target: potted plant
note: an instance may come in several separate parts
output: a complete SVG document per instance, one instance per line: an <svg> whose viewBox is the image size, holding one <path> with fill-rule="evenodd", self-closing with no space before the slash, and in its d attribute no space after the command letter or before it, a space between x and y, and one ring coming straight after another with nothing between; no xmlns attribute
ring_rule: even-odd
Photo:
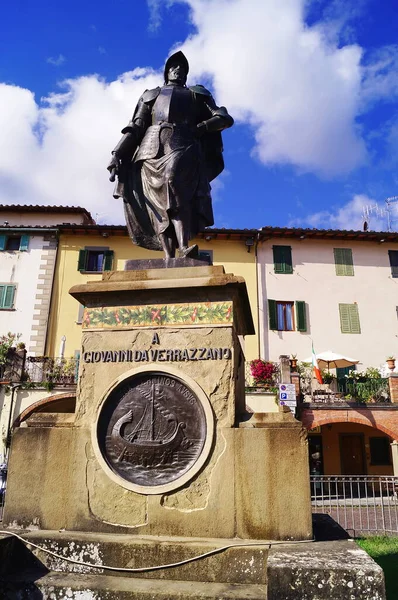
<svg viewBox="0 0 398 600"><path fill-rule="evenodd" d="M396 360L394 356L388 356L386 360L388 368L392 371L395 369L395 360Z"/></svg>
<svg viewBox="0 0 398 600"><path fill-rule="evenodd" d="M272 362L261 359L255 359L250 362L250 372L253 378L254 383L256 387L265 387L274 385L275 374L278 372L278 368L276 364Z"/></svg>
<svg viewBox="0 0 398 600"><path fill-rule="evenodd" d="M322 379L325 384L330 384L336 378L335 375L327 371L323 371L322 374Z"/></svg>
<svg viewBox="0 0 398 600"><path fill-rule="evenodd" d="M291 356L290 363L291 369L295 371L297 368L297 356L296 354L292 354Z"/></svg>

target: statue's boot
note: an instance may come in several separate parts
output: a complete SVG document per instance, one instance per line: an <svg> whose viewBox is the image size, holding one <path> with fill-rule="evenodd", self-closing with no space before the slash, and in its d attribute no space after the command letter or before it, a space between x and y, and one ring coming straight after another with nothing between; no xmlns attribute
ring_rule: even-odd
<svg viewBox="0 0 398 600"><path fill-rule="evenodd" d="M181 257L186 258L184 257L197 258L198 256L198 245L194 244L194 245L187 247L183 247L181 248L179 253Z"/></svg>

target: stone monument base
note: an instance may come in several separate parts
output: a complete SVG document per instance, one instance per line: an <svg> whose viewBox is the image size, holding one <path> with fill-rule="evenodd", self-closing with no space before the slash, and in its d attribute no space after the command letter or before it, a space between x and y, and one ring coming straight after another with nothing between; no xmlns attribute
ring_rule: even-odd
<svg viewBox="0 0 398 600"><path fill-rule="evenodd" d="M18 540L10 536L0 537L0 594L2 598L50 598L54 600L69 598L84 598L90 600L212 600L299 600L306 598L320 600L385 600L383 570L351 540L332 542L313 542L295 545L289 544L272 545L266 541L260 542L254 547L249 540L135 537L130 535L86 534L76 532L38 531L24 534L26 540L57 554L60 559L35 548L31 552ZM136 569L186 562L180 565L147 572L106 571L103 566L111 566L117 569ZM68 562L66 558L98 565L94 570L82 565Z"/></svg>

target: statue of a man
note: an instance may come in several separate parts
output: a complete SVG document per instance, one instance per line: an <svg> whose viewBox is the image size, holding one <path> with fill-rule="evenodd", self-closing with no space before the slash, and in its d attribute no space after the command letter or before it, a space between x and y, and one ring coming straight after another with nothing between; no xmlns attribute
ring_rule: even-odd
<svg viewBox="0 0 398 600"><path fill-rule="evenodd" d="M199 231L214 224L209 183L224 169L221 131L233 125L233 120L224 107L217 107L210 92L202 86L187 87L188 61L182 52L177 52L167 60L164 72L165 85L145 91L139 100L131 121L122 131L123 137L112 152L113 156L108 168L111 182L118 176L114 197L123 197L127 225L130 236L135 244L153 250L163 250L167 258L174 258L178 247L180 257L197 255L197 245L189 246L189 242Z"/></svg>

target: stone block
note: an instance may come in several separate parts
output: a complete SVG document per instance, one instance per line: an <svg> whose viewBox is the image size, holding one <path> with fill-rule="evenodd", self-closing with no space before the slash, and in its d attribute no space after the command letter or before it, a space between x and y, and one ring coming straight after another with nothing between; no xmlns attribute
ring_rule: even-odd
<svg viewBox="0 0 398 600"><path fill-rule="evenodd" d="M383 571L366 552L361 549L352 540L277 546L273 546L270 551L267 568L268 578L268 600L371 600L385 600L385 588Z"/></svg>
<svg viewBox="0 0 398 600"><path fill-rule="evenodd" d="M300 424L291 417L291 421L284 422L284 413L276 414L272 413L268 416L274 418L256 424L256 428L243 428L235 430L235 453L236 519L237 525L236 536L245 538L284 540L293 539L312 539L312 523L310 497L308 463L308 452L306 436Z"/></svg>

